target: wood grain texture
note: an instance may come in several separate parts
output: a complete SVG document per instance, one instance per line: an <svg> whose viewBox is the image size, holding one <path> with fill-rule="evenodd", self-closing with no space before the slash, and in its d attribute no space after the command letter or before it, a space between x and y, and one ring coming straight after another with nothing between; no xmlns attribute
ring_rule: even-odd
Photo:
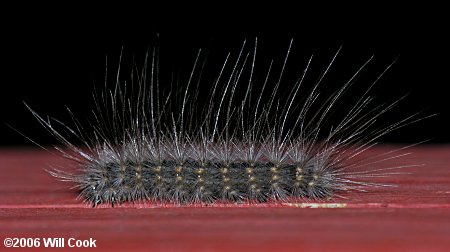
<svg viewBox="0 0 450 252"><path fill-rule="evenodd" d="M397 187L379 188L366 193L346 193L342 199L338 198L322 202L306 202L298 204L278 204L201 206L180 207L171 205L159 206L148 204L127 204L113 208L105 206L94 209L76 199L77 193L67 184L55 180L43 170L51 167L70 166L66 160L47 152L33 149L0 150L0 240L9 237L30 237L35 238L56 237L83 239L94 238L98 247L82 251L122 251L126 250L141 251L450 251L450 146L424 146L407 149L412 154L398 160L391 160L372 166L378 168L408 164L425 164L421 166L404 169L408 173L382 180L397 185ZM365 154L376 155L398 147L393 146L381 146ZM0 251L30 251L30 249L5 248L0 244ZM48 249L52 251L77 251L66 247L65 249Z"/></svg>

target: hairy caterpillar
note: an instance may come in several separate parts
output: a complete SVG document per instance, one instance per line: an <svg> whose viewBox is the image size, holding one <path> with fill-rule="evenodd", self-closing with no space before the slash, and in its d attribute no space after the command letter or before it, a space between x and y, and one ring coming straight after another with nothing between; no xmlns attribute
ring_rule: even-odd
<svg viewBox="0 0 450 252"><path fill-rule="evenodd" d="M304 87L313 57L309 58L304 68L293 81L283 79L293 41L291 40L280 69L276 70L272 60L266 67L266 74L256 77L254 71L257 64L257 39L254 45L249 51L245 41L239 52L228 54L214 79L209 81L209 91L205 93L202 89L201 81L206 62L200 49L188 78L182 86L165 92L159 77L159 52L155 48L140 70L136 67L132 68L130 82L122 82L120 65L114 87L95 94L95 108L89 127L84 126L72 115L74 126L70 127L54 119L45 119L29 108L41 124L62 143L65 148L57 148L65 157L76 162L79 169L75 174L57 168L49 172L58 179L74 183L80 192L79 197L94 206L105 203L113 206L124 202L187 203L246 202L286 201L309 199L324 199L339 195L339 192L356 190L363 191L368 188L388 185L374 182L370 179L394 174L403 166L380 169L361 169L366 165L402 156L390 153L365 160L357 160L360 154L374 145L383 136L399 128L418 120L414 114L382 127L375 122L394 107L398 101L372 106L373 98L368 93L390 66L383 71L361 95L349 102L351 106L343 106L347 112L333 123L329 123L334 113L343 103L343 97L372 58L363 63L337 90L327 97L322 98L319 91L324 78L332 67L339 53L339 49L309 89ZM283 94L282 86L286 81L291 88ZM72 137L82 141L81 147L73 143ZM64 128L68 135L57 129L55 124Z"/></svg>

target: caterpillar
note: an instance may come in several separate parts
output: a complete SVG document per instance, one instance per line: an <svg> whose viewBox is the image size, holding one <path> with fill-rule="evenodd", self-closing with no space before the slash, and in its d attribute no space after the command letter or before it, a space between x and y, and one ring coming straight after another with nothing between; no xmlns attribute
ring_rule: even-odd
<svg viewBox="0 0 450 252"><path fill-rule="evenodd" d="M258 65L258 39L250 47L246 40L238 51L228 53L213 79L202 80L207 61L204 51L199 50L188 77L177 87L163 90L165 86L174 85L173 79L168 85L160 77L159 51L156 47L148 52L142 67L133 66L127 81L123 81L120 63L111 89L109 80L105 77L105 89L94 92L94 108L89 124L83 124L69 111L73 119L73 127L52 118L45 119L27 105L32 114L63 146L56 148L63 156L75 162L78 171L72 172L62 169L53 169L48 172L57 179L74 184L81 199L95 207L100 204L115 204L144 202L185 204L244 203L280 202L302 200L321 200L336 197L347 191L365 191L370 188L390 185L372 181L373 178L395 175L402 166L379 169L366 169L372 164L402 156L392 152L362 160L358 159L360 154L372 147L386 134L419 120L416 113L386 125L378 125L377 120L392 110L400 100L375 105L369 92L391 66L386 67L358 97L344 98L373 57L364 62L341 86L325 97L321 96L322 83L342 50L337 51L312 85L306 85L313 57L309 57L295 79L286 80L284 76L293 45L292 39L279 68L273 61L261 67L265 73L257 75L255 69ZM334 112L345 108L337 119Z"/></svg>

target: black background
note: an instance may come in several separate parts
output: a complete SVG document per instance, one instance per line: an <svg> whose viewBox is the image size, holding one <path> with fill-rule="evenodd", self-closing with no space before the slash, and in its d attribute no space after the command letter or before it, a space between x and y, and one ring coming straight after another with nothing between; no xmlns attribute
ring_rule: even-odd
<svg viewBox="0 0 450 252"><path fill-rule="evenodd" d="M281 6L261 12L256 6L247 10L237 7L223 9L219 6L209 6L208 10L189 10L180 5L162 11L154 6L146 8L136 7L131 11L127 10L111 12L105 9L86 11L87 6L77 9L71 7L53 6L45 11L19 8L5 8L1 26L1 65L0 113L2 123L0 127L0 145L33 145L29 141L6 125L8 124L40 144L56 143L49 134L45 132L21 102L26 102L41 115L50 115L64 121L68 119L64 106L71 108L77 116L83 117L91 106L93 85L101 85L104 77L106 57L112 70L116 69L121 49L130 58L134 56L137 63L142 63L143 55L157 43L161 49L161 60L167 71L186 75L190 69L199 48L212 51L217 62L221 62L228 51L237 52L245 38L251 43L258 37L258 57L262 63L272 58L281 63L285 55L290 39L294 39L293 66L298 66L297 74L302 70L308 56L314 52L317 69L326 65L339 47L344 46L336 63L336 72L342 71L342 78L347 77L370 56L375 55L372 71L378 73L398 57L397 61L373 92L382 101L391 101L405 94L410 94L390 119L424 110L423 116L438 113L438 115L390 135L385 140L391 142L414 142L429 139L429 143L450 143L450 130L449 65L448 19L440 6L427 7L417 6L411 9L399 8L388 12L382 11L367 12L373 7L365 5L356 10L350 9L345 12L337 10L328 14L319 9L312 13L307 9L297 13L292 6ZM392 6L381 6L382 10L390 9Z"/></svg>

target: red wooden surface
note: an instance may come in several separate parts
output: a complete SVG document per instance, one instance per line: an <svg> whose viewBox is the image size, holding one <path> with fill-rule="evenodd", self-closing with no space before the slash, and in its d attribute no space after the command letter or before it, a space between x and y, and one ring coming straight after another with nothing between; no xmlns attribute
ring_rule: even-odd
<svg viewBox="0 0 450 252"><path fill-rule="evenodd" d="M106 206L94 209L76 199L76 192L70 189L68 184L56 181L45 172L45 168L67 165L67 161L44 151L36 150L0 150L0 240L7 238L40 238L41 244L39 249L6 248L0 244L0 251L44 251L43 238L65 237L66 249L51 248L50 251L77 251L67 247L67 239L95 239L97 248L85 248L84 251L245 251L450 251L450 146L424 146L409 149L413 154L399 160L393 160L377 165L381 167L403 164L426 164L423 166L405 169L409 174L399 175L385 180L394 183L399 187L375 189L367 193L352 193L344 194L348 199L334 199L324 202L308 202L304 204L268 204L248 206L242 205L178 207L174 206L158 206L141 204L120 206L112 208ZM368 155L385 152L389 145L372 150Z"/></svg>

